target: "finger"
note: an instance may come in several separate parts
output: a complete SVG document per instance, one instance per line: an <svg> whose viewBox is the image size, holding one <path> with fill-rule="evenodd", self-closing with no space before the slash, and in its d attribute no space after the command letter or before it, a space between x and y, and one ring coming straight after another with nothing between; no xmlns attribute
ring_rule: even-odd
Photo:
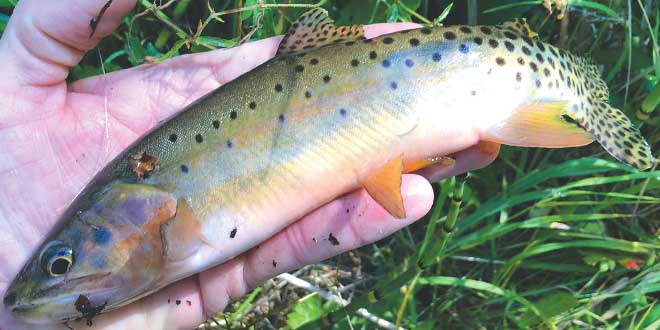
<svg viewBox="0 0 660 330"><path fill-rule="evenodd" d="M90 37L91 30L90 21L96 18L108 0L39 1L35 0L24 0L19 2L14 11L0 42L0 71L13 79L1 79L0 83L7 87L10 83L14 87L25 85L36 86L50 86L63 83L67 75L69 67L78 63L86 51L95 46L102 37L111 33L118 25L125 14L134 7L136 0L113 0L98 23L95 33Z"/></svg>
<svg viewBox="0 0 660 330"><path fill-rule="evenodd" d="M225 84L275 56L281 37L278 36L244 44L233 48L175 57L157 65L145 65L100 76L88 78L75 82L70 86L70 90L75 92L102 95L107 99L109 107L115 109L120 113L135 114L135 109L143 109L151 114L150 119L154 124L168 117L219 86ZM370 38L381 34L418 27L415 23L396 23L394 24L375 24L365 26L365 35Z"/></svg>
<svg viewBox="0 0 660 330"><path fill-rule="evenodd" d="M482 141L469 148L456 153L450 156L455 159L455 163L451 166L441 165L433 166L419 170L416 173L425 177L431 182L435 182L441 179L464 173L484 167L490 164L496 159L500 149L500 144L492 142Z"/></svg>
<svg viewBox="0 0 660 330"><path fill-rule="evenodd" d="M211 314L225 307L227 303L243 295L252 287L280 273L292 270L316 262L381 239L417 220L427 213L431 206L434 198L431 186L424 178L416 175L403 175L402 190L407 215L407 219L395 219L371 198L363 189L338 199L316 210L254 249L227 263L199 274L200 290L203 297L206 312Z"/></svg>

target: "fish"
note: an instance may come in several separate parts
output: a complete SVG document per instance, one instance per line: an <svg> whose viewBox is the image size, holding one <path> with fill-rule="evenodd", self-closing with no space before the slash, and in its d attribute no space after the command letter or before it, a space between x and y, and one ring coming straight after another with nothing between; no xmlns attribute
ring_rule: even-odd
<svg viewBox="0 0 660 330"><path fill-rule="evenodd" d="M285 35L276 57L228 84L223 85L147 133L103 168L69 205L55 226L12 282L2 301L17 319L30 323L55 323L94 316L124 306L178 280L224 262L259 244L307 213L345 193L363 188L396 219L406 217L401 195L401 174L433 165L452 164L451 154L486 140L511 146L556 148L584 146L595 140L618 160L642 171L655 162L648 144L624 113L608 104L608 90L595 64L539 40L523 19L492 26L448 26L424 27L366 39L361 25L336 27L324 9L314 9L302 15Z"/></svg>

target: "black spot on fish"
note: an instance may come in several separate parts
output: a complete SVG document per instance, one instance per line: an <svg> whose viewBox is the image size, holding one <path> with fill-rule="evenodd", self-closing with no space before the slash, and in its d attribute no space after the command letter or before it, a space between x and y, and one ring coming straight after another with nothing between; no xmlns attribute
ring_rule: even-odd
<svg viewBox="0 0 660 330"><path fill-rule="evenodd" d="M173 143L177 141L177 137L178 138L176 134L171 134L168 139L172 142L173 142Z"/></svg>
<svg viewBox="0 0 660 330"><path fill-rule="evenodd" d="M481 32L487 35L488 35L492 34L492 30L488 27L483 26L481 27L480 28Z"/></svg>
<svg viewBox="0 0 660 330"><path fill-rule="evenodd" d="M414 62L410 59L406 59L405 62L404 62L407 67L412 67L414 66Z"/></svg>
<svg viewBox="0 0 660 330"><path fill-rule="evenodd" d="M515 48L513 44L509 41L505 41L504 43L507 50L511 52L514 51Z"/></svg>
<svg viewBox="0 0 660 330"><path fill-rule="evenodd" d="M497 40L493 39L489 39L488 44L489 42L489 45L493 48L497 48L499 44Z"/></svg>
<svg viewBox="0 0 660 330"><path fill-rule="evenodd" d="M396 90L398 87L397 83L395 82L391 82L390 85L391 89Z"/></svg>
<svg viewBox="0 0 660 330"><path fill-rule="evenodd" d="M383 43L385 44L389 44L393 43L394 39L390 37L386 37L383 39Z"/></svg>
<svg viewBox="0 0 660 330"><path fill-rule="evenodd" d="M299 72L303 72L304 70L304 66L300 65L297 65L295 68L296 71Z"/></svg>
<svg viewBox="0 0 660 330"><path fill-rule="evenodd" d="M460 44L459 46L459 50L460 52L465 54L468 53L469 50L467 45L463 44Z"/></svg>
<svg viewBox="0 0 660 330"><path fill-rule="evenodd" d="M475 36L474 41L477 45L482 45L483 41L484 40L480 37L476 37Z"/></svg>
<svg viewBox="0 0 660 330"><path fill-rule="evenodd" d="M189 171L188 167L185 165L181 165L180 168L182 173L187 174Z"/></svg>
<svg viewBox="0 0 660 330"><path fill-rule="evenodd" d="M351 66L356 67L359 65L359 61L356 59L352 59L351 62Z"/></svg>
<svg viewBox="0 0 660 330"><path fill-rule="evenodd" d="M522 76L521 72L517 72L516 75L516 81L520 82L522 80Z"/></svg>
<svg viewBox="0 0 660 330"><path fill-rule="evenodd" d="M347 46L351 46L355 44L355 42L353 41L349 41L344 44Z"/></svg>
<svg viewBox="0 0 660 330"><path fill-rule="evenodd" d="M537 48L541 50L541 51L545 51L546 49L545 45L540 41L537 40L536 43Z"/></svg>
<svg viewBox="0 0 660 330"><path fill-rule="evenodd" d="M438 53L433 53L432 56L432 60L435 62L439 62L441 59L442 58L440 54Z"/></svg>
<svg viewBox="0 0 660 330"><path fill-rule="evenodd" d="M338 246L340 244L336 237L331 233L330 233L328 237L328 241L334 246Z"/></svg>
<svg viewBox="0 0 660 330"><path fill-rule="evenodd" d="M531 56L531 51L528 47L524 46L522 48L523 53L528 56Z"/></svg>
<svg viewBox="0 0 660 330"><path fill-rule="evenodd" d="M233 238L231 239L235 238L235 237L237 233L237 227L236 227L232 229L230 233L230 238Z"/></svg>
<svg viewBox="0 0 660 330"><path fill-rule="evenodd" d="M230 118L231 120L235 120L237 117L237 112L235 111L231 111L230 114Z"/></svg>
<svg viewBox="0 0 660 330"><path fill-rule="evenodd" d="M525 36L522 37L522 38L525 43L531 47L534 47L534 45L533 41L529 38Z"/></svg>
<svg viewBox="0 0 660 330"><path fill-rule="evenodd" d="M454 32L449 31L445 32L444 31L443 37L448 40L452 40L456 39L456 34Z"/></svg>
<svg viewBox="0 0 660 330"><path fill-rule="evenodd" d="M476 95L476 91L471 91L471 95L474 96Z"/></svg>
<svg viewBox="0 0 660 330"><path fill-rule="evenodd" d="M255 109L256 107L256 102L253 101L249 103L249 108L251 109Z"/></svg>
<svg viewBox="0 0 660 330"><path fill-rule="evenodd" d="M524 65L525 63L524 59L522 57L518 57L517 60L517 61L520 65Z"/></svg>
<svg viewBox="0 0 660 330"><path fill-rule="evenodd" d="M219 129L220 123L218 120L214 120L212 121L212 125L215 129Z"/></svg>
<svg viewBox="0 0 660 330"><path fill-rule="evenodd" d="M342 107L339 111L341 116L344 117L346 116L347 112L347 110L343 108Z"/></svg>
<svg viewBox="0 0 660 330"><path fill-rule="evenodd" d="M197 143L201 143L203 142L203 138L201 134L196 134L195 139Z"/></svg>
<svg viewBox="0 0 660 330"><path fill-rule="evenodd" d="M317 58L313 58L310 60L310 64L313 65L315 65L319 63L318 59Z"/></svg>
<svg viewBox="0 0 660 330"><path fill-rule="evenodd" d="M427 34L425 35L431 34L432 30L431 32L431 29L425 27L421 29L420 28L420 32L423 34Z"/></svg>
<svg viewBox="0 0 660 330"><path fill-rule="evenodd" d="M504 34L505 37L511 40L515 40L518 39L518 36L515 34L511 32L507 31L505 31Z"/></svg>
<svg viewBox="0 0 660 330"><path fill-rule="evenodd" d="M497 57L496 59L496 63L501 66L503 66L505 64L505 60L501 57Z"/></svg>
<svg viewBox="0 0 660 330"><path fill-rule="evenodd" d="M371 51L369 54L369 58L372 59L372 60L377 58L377 53L375 51Z"/></svg>
<svg viewBox="0 0 660 330"><path fill-rule="evenodd" d="M323 81L326 83L330 82L331 78L329 75L325 75L323 78Z"/></svg>
<svg viewBox="0 0 660 330"><path fill-rule="evenodd" d="M382 62L382 66L386 68L389 68L391 66L391 62L388 60L383 60Z"/></svg>
<svg viewBox="0 0 660 330"><path fill-rule="evenodd" d="M278 92L282 92L283 88L281 84L276 84L275 87L275 91Z"/></svg>
<svg viewBox="0 0 660 330"><path fill-rule="evenodd" d="M547 77L551 76L550 75L550 70L546 68L544 68L544 75Z"/></svg>
<svg viewBox="0 0 660 330"><path fill-rule="evenodd" d="M312 94L311 91L306 91L304 95L305 95L306 98L311 98Z"/></svg>
<svg viewBox="0 0 660 330"><path fill-rule="evenodd" d="M472 33L472 31L469 27L465 26L462 26L458 29L462 32L468 34Z"/></svg>
<svg viewBox="0 0 660 330"><path fill-rule="evenodd" d="M420 39L413 38L409 39L409 44L414 47L419 45L420 41L418 40Z"/></svg>
<svg viewBox="0 0 660 330"><path fill-rule="evenodd" d="M538 65L537 67L536 63L532 62L529 63L531 69L535 72L539 71L538 70Z"/></svg>
<svg viewBox="0 0 660 330"><path fill-rule="evenodd" d="M537 52L536 57L539 62L539 63L543 64L544 62L544 58L539 52L538 54Z"/></svg>
<svg viewBox="0 0 660 330"><path fill-rule="evenodd" d="M536 81L535 83L537 88L540 88L542 84L540 80L536 80Z"/></svg>
<svg viewBox="0 0 660 330"><path fill-rule="evenodd" d="M231 140L227 140L226 144L228 148L232 148L233 144Z"/></svg>
<svg viewBox="0 0 660 330"><path fill-rule="evenodd" d="M278 118L278 120L280 123L284 123L285 119L284 115L282 114L280 114Z"/></svg>

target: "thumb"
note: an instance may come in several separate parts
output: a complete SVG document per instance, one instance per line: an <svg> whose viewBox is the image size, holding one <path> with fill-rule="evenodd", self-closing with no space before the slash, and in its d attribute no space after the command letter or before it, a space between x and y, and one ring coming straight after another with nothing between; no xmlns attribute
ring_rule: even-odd
<svg viewBox="0 0 660 330"><path fill-rule="evenodd" d="M94 47L102 37L111 33L119 24L124 15L135 6L136 0L83 0L53 1L23 0L18 3L9 21L7 28L0 41L0 70L7 79L1 79L0 86L19 88L23 86L51 86L63 83L68 73L68 68L78 63L86 51ZM92 21L97 19L104 6L108 6L96 24L96 29L92 37Z"/></svg>

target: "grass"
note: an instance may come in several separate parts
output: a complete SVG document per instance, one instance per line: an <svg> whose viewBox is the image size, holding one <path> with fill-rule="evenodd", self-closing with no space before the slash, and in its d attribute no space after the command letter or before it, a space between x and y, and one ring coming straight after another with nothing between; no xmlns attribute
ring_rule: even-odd
<svg viewBox="0 0 660 330"><path fill-rule="evenodd" d="M320 290L353 301L344 307L341 299L331 301L279 278L269 281L201 327L215 329L373 329L399 326L409 329L505 329L516 328L555 329L660 329L660 264L656 258L660 243L660 171L637 172L616 162L597 146L558 151L526 148L504 148L499 159L489 167L473 172L465 182L447 179L435 184L437 200L427 218L380 242L293 273L297 277L315 285ZM470 16L481 24L493 24L524 15L543 40L588 57L599 63L611 90L610 101L637 122L657 153L660 146L660 59L658 37L660 26L660 3L652 0L572 0L565 20L557 21L541 4L542 0L513 2L501 0L456 2L425 0L345 0L320 2L340 24L404 21L466 23ZM216 3L210 9L204 1L192 0L164 1L164 6L154 7L151 1L142 0L117 30L71 70L71 81L100 73L99 53L106 71L113 71L147 62L160 61L181 54L235 46L239 43L284 33L292 21L316 1L298 1L277 5L272 1L239 0ZM14 0L0 0L0 32L4 28L15 4ZM464 196L461 208L451 207L451 196L460 192ZM376 325L370 317L389 321L386 325ZM450 232L444 229L456 219L456 229Z"/></svg>

